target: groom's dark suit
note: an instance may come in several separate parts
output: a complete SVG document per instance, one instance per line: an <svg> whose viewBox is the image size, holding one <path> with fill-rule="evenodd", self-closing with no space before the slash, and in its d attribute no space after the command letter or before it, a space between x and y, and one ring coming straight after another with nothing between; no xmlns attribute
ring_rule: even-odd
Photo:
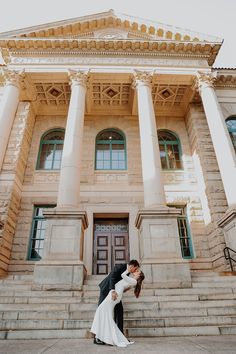
<svg viewBox="0 0 236 354"><path fill-rule="evenodd" d="M115 284L122 279L121 275L127 268L127 264L117 264L113 269L109 275L99 284L100 290L100 296L98 305L105 299L108 294L110 290L115 290ZM114 319L118 327L121 331L123 334L123 307L122 302L120 302L115 306L114 311Z"/></svg>

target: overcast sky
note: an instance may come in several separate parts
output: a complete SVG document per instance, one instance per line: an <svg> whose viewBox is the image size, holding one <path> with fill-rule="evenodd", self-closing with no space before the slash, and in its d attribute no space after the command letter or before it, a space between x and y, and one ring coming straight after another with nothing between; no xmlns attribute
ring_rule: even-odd
<svg viewBox="0 0 236 354"><path fill-rule="evenodd" d="M236 0L67 0L63 1L59 0L0 0L0 32L17 29L25 27L67 19L104 11L111 9L130 15L144 18L167 24L217 36L223 38L224 42L215 64L216 67L236 67Z"/></svg>

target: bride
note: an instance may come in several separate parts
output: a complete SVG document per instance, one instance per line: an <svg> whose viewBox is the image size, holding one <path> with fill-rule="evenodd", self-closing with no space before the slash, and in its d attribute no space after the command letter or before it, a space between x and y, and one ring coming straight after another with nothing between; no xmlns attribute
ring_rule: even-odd
<svg viewBox="0 0 236 354"><path fill-rule="evenodd" d="M130 342L119 329L116 324L113 318L114 309L115 305L121 301L124 290L125 291L134 286L134 294L138 299L141 289L141 284L145 277L143 272L138 270L133 273L133 277L128 277L128 269L121 275L122 279L115 284L115 290L111 290L107 296L104 300L98 307L96 311L91 329L91 332L95 334L97 338L107 344L114 345L121 347L125 347L130 344L132 344L135 342ZM113 298L117 298L114 301ZM117 294L117 296L113 295Z"/></svg>

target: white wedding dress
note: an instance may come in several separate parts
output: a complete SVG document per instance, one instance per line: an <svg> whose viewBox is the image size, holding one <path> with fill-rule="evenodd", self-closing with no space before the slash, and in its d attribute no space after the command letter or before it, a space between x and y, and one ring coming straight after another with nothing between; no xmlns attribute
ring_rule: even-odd
<svg viewBox="0 0 236 354"><path fill-rule="evenodd" d="M115 284L115 291L117 292L118 296L116 300L112 300L111 290L107 296L104 300L98 307L96 311L91 329L91 332L95 334L97 338L106 343L106 344L115 345L121 347L125 347L130 344L131 344L119 329L116 324L113 318L114 314L114 309L115 305L121 301L123 293L125 290L131 287L134 287L137 283L136 279L132 278L127 275L128 271L128 270L122 273L122 280L121 280Z"/></svg>

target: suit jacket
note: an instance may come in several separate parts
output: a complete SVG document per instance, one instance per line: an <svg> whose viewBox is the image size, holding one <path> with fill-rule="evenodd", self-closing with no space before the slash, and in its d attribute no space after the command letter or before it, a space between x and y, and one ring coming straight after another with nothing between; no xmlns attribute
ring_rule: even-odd
<svg viewBox="0 0 236 354"><path fill-rule="evenodd" d="M115 289L115 284L122 279L121 275L127 268L127 264L117 264L106 278L99 284L100 290L102 293L107 295L111 289L112 290Z"/></svg>

